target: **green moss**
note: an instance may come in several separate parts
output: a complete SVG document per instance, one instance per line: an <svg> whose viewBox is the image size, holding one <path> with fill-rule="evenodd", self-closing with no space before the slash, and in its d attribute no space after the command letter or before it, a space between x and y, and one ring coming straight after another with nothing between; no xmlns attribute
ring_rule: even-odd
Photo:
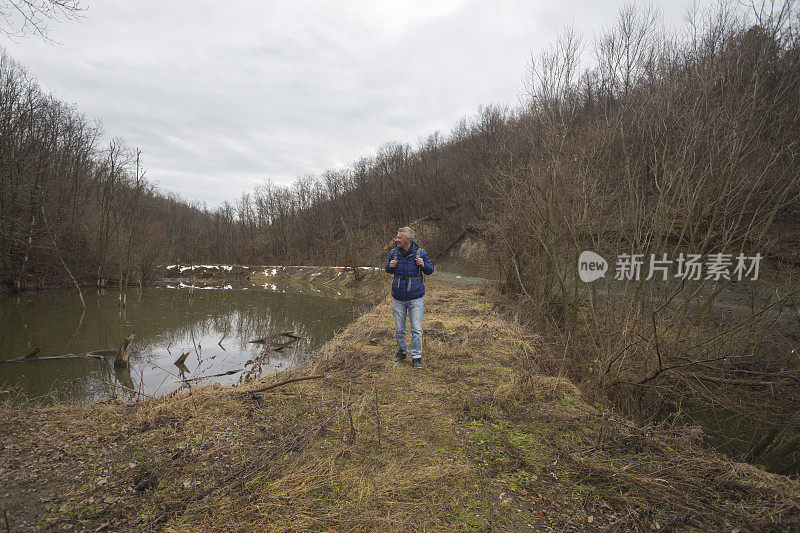
<svg viewBox="0 0 800 533"><path fill-rule="evenodd" d="M495 445L500 442L497 430L497 426L493 424L487 424L481 421L474 421L469 423L468 428L468 439L471 444L486 445Z"/></svg>
<svg viewBox="0 0 800 533"><path fill-rule="evenodd" d="M488 525L485 519L472 509L468 509L463 507L458 509L458 513L455 519L457 525L467 531L482 531L486 529Z"/></svg>

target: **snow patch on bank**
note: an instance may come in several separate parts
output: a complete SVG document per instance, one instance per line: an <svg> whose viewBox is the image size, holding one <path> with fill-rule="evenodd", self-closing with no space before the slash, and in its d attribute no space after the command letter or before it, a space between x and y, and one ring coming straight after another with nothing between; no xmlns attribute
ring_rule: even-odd
<svg viewBox="0 0 800 533"><path fill-rule="evenodd" d="M189 289L208 290L217 289L224 290L233 289L233 286L230 284L226 284L223 286L208 286L187 284L183 282L180 282L179 285L166 284L165 288L172 289Z"/></svg>
<svg viewBox="0 0 800 533"><path fill-rule="evenodd" d="M184 265L174 264L163 267L168 270L179 270L181 273L187 270L204 269L209 269L214 270L219 269L227 271L231 271L234 267L231 265Z"/></svg>

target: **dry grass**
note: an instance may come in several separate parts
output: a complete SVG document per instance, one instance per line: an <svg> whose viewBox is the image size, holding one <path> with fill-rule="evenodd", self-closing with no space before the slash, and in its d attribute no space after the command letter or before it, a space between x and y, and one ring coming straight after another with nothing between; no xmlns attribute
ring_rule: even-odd
<svg viewBox="0 0 800 533"><path fill-rule="evenodd" d="M48 530L69 526L79 529L200 531L209 530L431 531L450 530L568 530L731 529L800 528L800 482L732 462L702 446L694 430L637 426L581 400L575 387L564 379L529 376L530 354L536 352L538 339L527 336L493 310L491 288L448 285L433 278L427 285L423 371L414 371L409 364L393 364L393 329L389 301L384 300L331 341L307 365L291 371L293 375L326 374L324 379L298 382L258 394L247 392L264 381L230 389L210 386L135 404L100 404L23 409L3 407L4 432L0 435L0 493L15 531L39 524Z"/></svg>

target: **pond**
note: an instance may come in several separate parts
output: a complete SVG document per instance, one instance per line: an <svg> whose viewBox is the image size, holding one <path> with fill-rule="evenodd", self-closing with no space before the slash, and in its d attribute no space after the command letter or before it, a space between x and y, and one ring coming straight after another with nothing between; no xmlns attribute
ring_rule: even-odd
<svg viewBox="0 0 800 533"><path fill-rule="evenodd" d="M234 288L229 285L199 289L171 285L128 290L125 308L120 307L118 290L83 290L87 308L83 312L76 290L56 290L0 296L0 361L20 357L39 347L39 356L84 353L97 350L117 348L130 333L135 333L128 368L114 368L113 356L102 359L62 359L0 364L0 397L15 393L42 404L112 398L132 399L140 392L150 396L164 395L179 388L214 381L224 384L239 382L241 372L203 379L196 379L232 371L251 370L255 359L261 360L262 376L281 371L303 362L326 341L354 318L356 302L307 293L271 291L249 286ZM275 333L292 331L301 338L281 350L262 353L262 345L247 342ZM182 353L189 353L183 367L174 364Z"/></svg>

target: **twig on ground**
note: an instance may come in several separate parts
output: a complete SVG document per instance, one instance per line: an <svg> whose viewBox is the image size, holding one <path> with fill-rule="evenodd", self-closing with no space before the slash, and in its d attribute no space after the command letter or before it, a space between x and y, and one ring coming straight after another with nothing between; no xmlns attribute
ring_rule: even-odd
<svg viewBox="0 0 800 533"><path fill-rule="evenodd" d="M302 376L291 378L286 380L253 390L243 390L240 392L249 393L258 393L263 392L288 384L299 381L315 379L320 379L326 377L325 375L313 375L309 376Z"/></svg>

